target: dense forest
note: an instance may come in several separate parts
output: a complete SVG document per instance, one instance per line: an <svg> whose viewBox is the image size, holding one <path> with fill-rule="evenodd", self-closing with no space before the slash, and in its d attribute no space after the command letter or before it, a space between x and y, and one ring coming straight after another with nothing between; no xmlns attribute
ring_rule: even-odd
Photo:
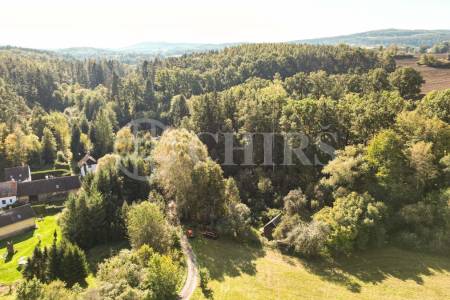
<svg viewBox="0 0 450 300"><path fill-rule="evenodd" d="M230 237L252 239L252 228L259 228L281 213L281 222L272 235L275 243L293 254L304 256L325 256L394 244L404 247L449 254L450 247L450 89L421 95L422 76L412 68L397 68L390 52L343 46L324 46L281 44L249 44L216 51L149 60L131 64L113 60L64 58L50 52L14 48L0 50L0 168L28 164L34 169L63 169L78 174L77 163L87 152L99 160L97 173L84 178L81 191L67 200L60 220L63 238L69 240L57 250L64 254L67 248L79 252L107 242L129 239L134 249L108 260L99 271L101 281L115 283L115 287L101 286L100 292L114 299L125 292L142 293L152 291L154 299L171 299L179 283L179 277L166 281L166 288L148 271L146 280L132 276L137 269L157 269L162 279L182 267L176 234L174 214L184 223L201 224ZM146 133L136 133L126 124L141 117L156 120L170 127L158 139ZM272 142L273 162L267 165L261 133L275 133ZM224 133L232 133L231 143L235 147L233 164L226 164ZM238 149L249 143L249 133L255 133L252 140L253 164L246 165L246 153ZM290 164L284 163L286 144L302 149L303 155L294 155ZM135 180L123 171L123 166L138 169L148 180ZM50 270L40 275L43 282L51 282L54 278L65 279L58 272ZM107 271L125 265L128 271L113 278ZM29 270L30 281L36 274ZM85 267L81 257L78 264ZM146 244L153 249L142 248Z"/></svg>

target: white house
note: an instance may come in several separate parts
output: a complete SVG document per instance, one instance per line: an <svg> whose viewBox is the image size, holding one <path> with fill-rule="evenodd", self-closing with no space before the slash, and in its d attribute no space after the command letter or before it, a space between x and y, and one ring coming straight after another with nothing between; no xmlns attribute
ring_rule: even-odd
<svg viewBox="0 0 450 300"><path fill-rule="evenodd" d="M12 206L17 200L17 182L15 181L8 181L6 182L0 182L0 208L4 208L10 206Z"/></svg>
<svg viewBox="0 0 450 300"><path fill-rule="evenodd" d="M80 169L81 175L83 177L90 173L94 173L96 171L97 163L95 159L88 153L78 162L78 165Z"/></svg>

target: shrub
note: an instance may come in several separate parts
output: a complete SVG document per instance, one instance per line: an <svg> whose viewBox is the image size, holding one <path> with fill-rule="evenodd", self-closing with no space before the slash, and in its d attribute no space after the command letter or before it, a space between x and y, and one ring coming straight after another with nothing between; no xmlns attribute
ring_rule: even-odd
<svg viewBox="0 0 450 300"><path fill-rule="evenodd" d="M406 205L400 209L398 216L400 230L400 234L394 239L401 245L410 248L422 248L430 251L443 252L450 250L450 188L440 191L432 192L416 203Z"/></svg>
<svg viewBox="0 0 450 300"><path fill-rule="evenodd" d="M45 285L43 291L42 295L40 299L43 300L57 300L61 299L68 300L73 300L78 299L78 294L76 290L77 289L67 289L65 286L64 282L58 280L52 282L47 285Z"/></svg>
<svg viewBox="0 0 450 300"><path fill-rule="evenodd" d="M380 245L384 242L385 232L383 223L387 209L385 205L381 202L376 201L367 193L361 195L355 192L354 192L336 199L332 207L325 207L314 216L315 220L324 222L330 227L330 233L328 236L327 245L332 249L338 252L348 253L356 249L364 249L370 244Z"/></svg>
<svg viewBox="0 0 450 300"><path fill-rule="evenodd" d="M139 204L131 206L127 214L127 230L130 241L134 248L138 248L145 244L146 244L160 252L165 252L172 246L173 240L172 236L173 228L166 219L163 213L158 205L147 201L145 201Z"/></svg>
<svg viewBox="0 0 450 300"><path fill-rule="evenodd" d="M208 270L209 269L204 268L200 268L199 272L200 278L200 286L202 289L203 290L207 290L208 288L208 284L210 280L210 274Z"/></svg>
<svg viewBox="0 0 450 300"><path fill-rule="evenodd" d="M324 252L326 243L328 237L329 231L328 226L321 222L313 221L309 223L301 222L289 232L283 242L287 243L294 251L296 253L306 257L317 256Z"/></svg>
<svg viewBox="0 0 450 300"><path fill-rule="evenodd" d="M177 294L177 290L182 278L179 267L169 256L165 255L156 254L149 260L149 265L144 275L144 279L142 285L143 289L150 289L153 293L153 298L151 299L166 300L175 299Z"/></svg>
<svg viewBox="0 0 450 300"><path fill-rule="evenodd" d="M100 281L107 282L111 284L118 284L118 286L125 284L131 287L136 287L139 285L141 278L141 271L142 267L139 263L137 259L134 259L131 251L127 250L122 250L118 255L114 256L100 264L97 272L97 276ZM144 256L147 260L151 256Z"/></svg>
<svg viewBox="0 0 450 300"><path fill-rule="evenodd" d="M162 255L157 253L146 244L137 250L123 250L117 255L107 260L101 264L98 269L97 276L100 282L99 284L98 293L101 299L143 299L156 300L175 299L177 294L177 290L181 282L182 276L181 268L178 262L180 258L179 252L175 251L169 255Z"/></svg>
<svg viewBox="0 0 450 300"><path fill-rule="evenodd" d="M21 281L17 287L16 294L16 299L19 300L37 300L41 299L42 292L43 290L43 286L41 282L37 279L35 278L31 278L33 279Z"/></svg>

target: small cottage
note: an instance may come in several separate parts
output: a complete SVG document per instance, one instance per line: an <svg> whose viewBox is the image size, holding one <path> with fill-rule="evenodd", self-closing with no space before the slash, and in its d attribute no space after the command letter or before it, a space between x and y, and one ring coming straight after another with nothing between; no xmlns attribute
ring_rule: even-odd
<svg viewBox="0 0 450 300"><path fill-rule="evenodd" d="M96 169L97 165L97 163L95 159L88 153L78 162L78 167L80 168L81 176L83 176L83 177L90 173L94 173Z"/></svg>
<svg viewBox="0 0 450 300"><path fill-rule="evenodd" d="M0 213L0 240L2 240L19 234L28 230L34 229L36 225L35 224L36 215L31 206L29 204L10 209Z"/></svg>
<svg viewBox="0 0 450 300"><path fill-rule="evenodd" d="M261 230L261 234L270 240L273 239L272 234L274 230L278 225L281 221L281 218L282 214L278 214L278 215L268 222Z"/></svg>

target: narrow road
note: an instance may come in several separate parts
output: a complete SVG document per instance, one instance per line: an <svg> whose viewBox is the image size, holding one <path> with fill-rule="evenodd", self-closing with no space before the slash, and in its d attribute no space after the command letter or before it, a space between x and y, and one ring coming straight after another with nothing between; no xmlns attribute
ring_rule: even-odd
<svg viewBox="0 0 450 300"><path fill-rule="evenodd" d="M186 235L181 236L181 246L187 260L187 266L188 272L186 280L184 286L181 291L179 295L179 300L189 300L193 294L197 286L198 282L199 275L195 253L194 253Z"/></svg>

